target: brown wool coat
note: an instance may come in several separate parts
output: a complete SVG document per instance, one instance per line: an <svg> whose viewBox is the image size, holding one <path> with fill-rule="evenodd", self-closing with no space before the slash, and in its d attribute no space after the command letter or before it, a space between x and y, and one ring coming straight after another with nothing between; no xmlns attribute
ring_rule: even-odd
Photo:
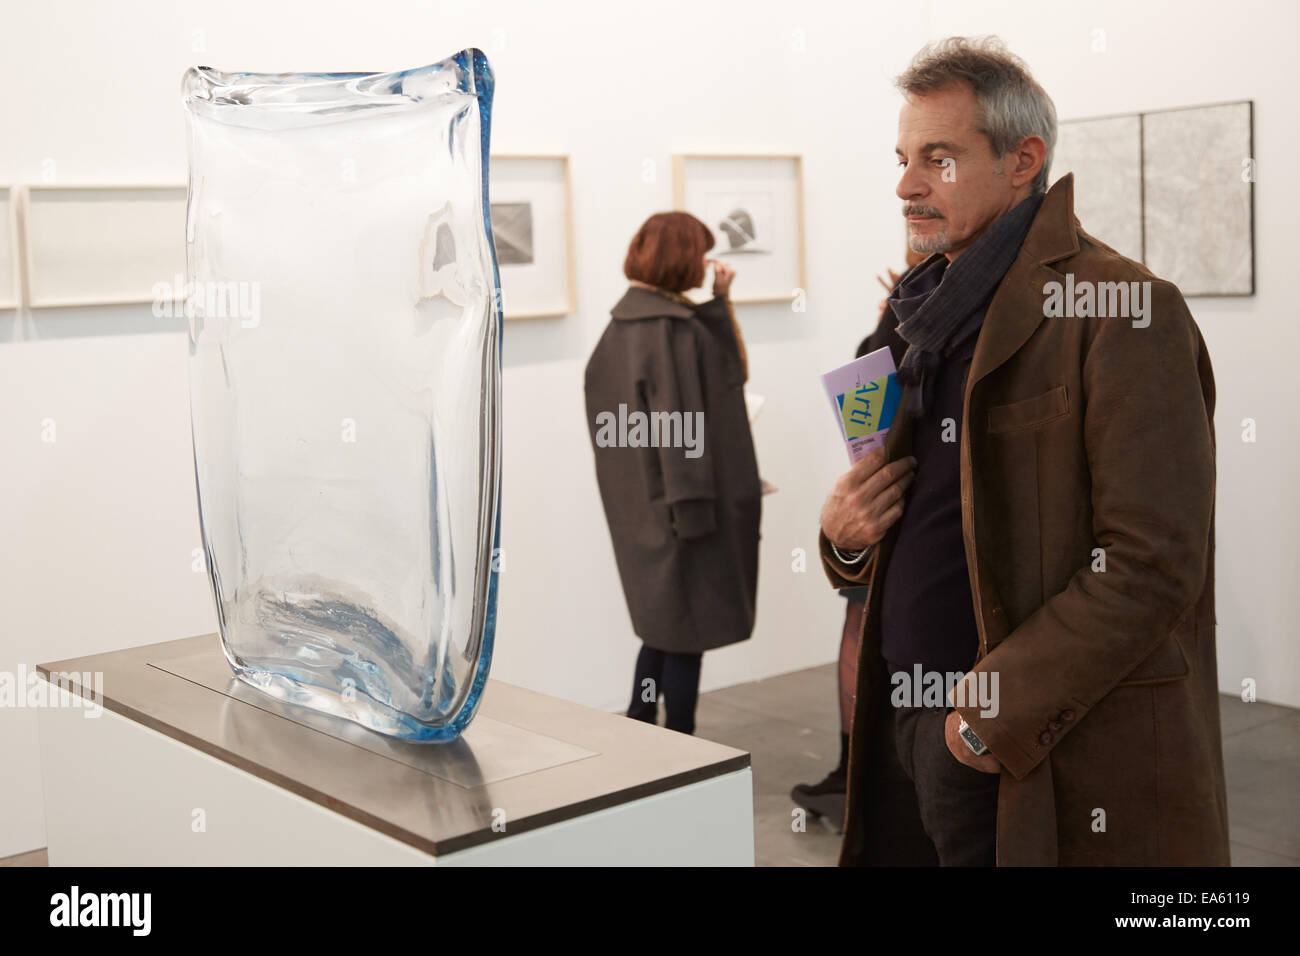
<svg viewBox="0 0 1300 956"><path fill-rule="evenodd" d="M963 534L981 647L973 674L997 672L999 713L985 719L976 704L957 708L1002 764L997 819L998 865L1229 865L1229 848L1215 646L1213 511L1215 486L1214 381L1205 345L1178 289L1085 233L1074 216L1072 175L1051 188L983 323L965 389L960 448ZM897 528L893 529L858 569L838 564L821 535L822 562L834 587L868 585L852 737L842 865L891 863L869 757L884 745L879 705L889 688L880 660L880 583ZM1129 318L1045 318L1044 285L1070 274L1079 282L1150 281L1149 327L1134 327ZM890 460L908 455L910 431L904 414L886 438ZM1104 550L1105 571L1094 570L1096 548Z"/></svg>
<svg viewBox="0 0 1300 956"><path fill-rule="evenodd" d="M749 639L755 621L761 488L743 392L746 375L745 352L727 300L719 296L699 305L634 285L612 310L612 318L585 368L585 400L598 482L622 585L635 632L649 647L668 652L695 653ZM688 457L682 447L630 447L636 433L627 427L628 446L602 445L600 415L617 412L621 404L631 413L703 412L703 441L698 457Z"/></svg>

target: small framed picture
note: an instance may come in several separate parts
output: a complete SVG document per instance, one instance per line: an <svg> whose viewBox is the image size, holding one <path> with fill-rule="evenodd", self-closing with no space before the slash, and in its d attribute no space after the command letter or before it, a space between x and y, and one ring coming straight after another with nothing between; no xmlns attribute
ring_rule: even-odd
<svg viewBox="0 0 1300 956"><path fill-rule="evenodd" d="M180 281L182 288L186 271L186 185L108 185L104 186L34 185L26 188L24 215L25 255L29 303L32 308L152 302L161 282L170 290Z"/></svg>
<svg viewBox="0 0 1300 956"><path fill-rule="evenodd" d="M14 189L9 186L0 185L0 310L10 310L18 308L20 297L20 286L18 264L18 253L17 212Z"/></svg>
<svg viewBox="0 0 1300 956"><path fill-rule="evenodd" d="M709 256L729 263L737 270L731 299L736 303L789 302L805 288L802 163L800 155L679 154L674 156L674 208L689 212L703 221L715 235L715 245Z"/></svg>
<svg viewBox="0 0 1300 956"><path fill-rule="evenodd" d="M489 186L490 214L502 294L502 313L505 320L563 316L577 311L569 162L567 155L491 155L490 160Z"/></svg>

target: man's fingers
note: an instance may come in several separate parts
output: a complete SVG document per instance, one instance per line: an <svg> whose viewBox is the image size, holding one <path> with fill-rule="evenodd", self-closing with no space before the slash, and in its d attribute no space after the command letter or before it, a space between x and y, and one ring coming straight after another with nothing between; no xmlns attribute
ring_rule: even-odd
<svg viewBox="0 0 1300 956"><path fill-rule="evenodd" d="M840 543L865 539L874 545L903 514L905 493L915 479L915 457L908 457L886 463L884 449L878 449L857 462L837 480L836 487L823 509L823 526L832 538ZM832 533L841 535L837 540Z"/></svg>
<svg viewBox="0 0 1300 956"><path fill-rule="evenodd" d="M849 483L854 486L862 484L886 464L886 454L883 447L877 449L855 462L845 474L849 479Z"/></svg>
<svg viewBox="0 0 1300 956"><path fill-rule="evenodd" d="M895 523L901 518L903 511L903 504L901 499L873 522L873 532L870 536L873 544L878 543Z"/></svg>
<svg viewBox="0 0 1300 956"><path fill-rule="evenodd" d="M915 468L915 457L906 457L882 466L865 481L859 492L865 502L870 502L905 475L913 472Z"/></svg>
<svg viewBox="0 0 1300 956"><path fill-rule="evenodd" d="M913 481L915 475L915 471L907 471L899 479L888 486L872 499L866 502L865 506L869 513L876 515L882 515L894 506L899 505L903 502L906 491Z"/></svg>

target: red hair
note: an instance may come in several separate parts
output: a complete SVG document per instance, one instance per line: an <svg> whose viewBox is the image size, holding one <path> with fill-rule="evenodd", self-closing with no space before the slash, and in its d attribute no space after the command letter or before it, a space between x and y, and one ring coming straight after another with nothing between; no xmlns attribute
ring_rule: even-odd
<svg viewBox="0 0 1300 956"><path fill-rule="evenodd" d="M679 293L698 287L704 281L705 267L703 257L715 244L713 234L701 220L686 212L666 212L653 215L641 226L630 243L624 265L624 273L627 278Z"/></svg>

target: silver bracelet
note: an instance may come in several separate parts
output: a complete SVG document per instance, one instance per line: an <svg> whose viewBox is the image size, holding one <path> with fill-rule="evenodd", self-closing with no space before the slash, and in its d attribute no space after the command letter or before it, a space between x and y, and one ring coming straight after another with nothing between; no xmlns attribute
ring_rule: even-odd
<svg viewBox="0 0 1300 956"><path fill-rule="evenodd" d="M857 553L855 557L848 557L835 546L834 543L828 541L832 551L837 559L843 564L849 566L856 565L864 560L871 550L871 545Z"/></svg>

